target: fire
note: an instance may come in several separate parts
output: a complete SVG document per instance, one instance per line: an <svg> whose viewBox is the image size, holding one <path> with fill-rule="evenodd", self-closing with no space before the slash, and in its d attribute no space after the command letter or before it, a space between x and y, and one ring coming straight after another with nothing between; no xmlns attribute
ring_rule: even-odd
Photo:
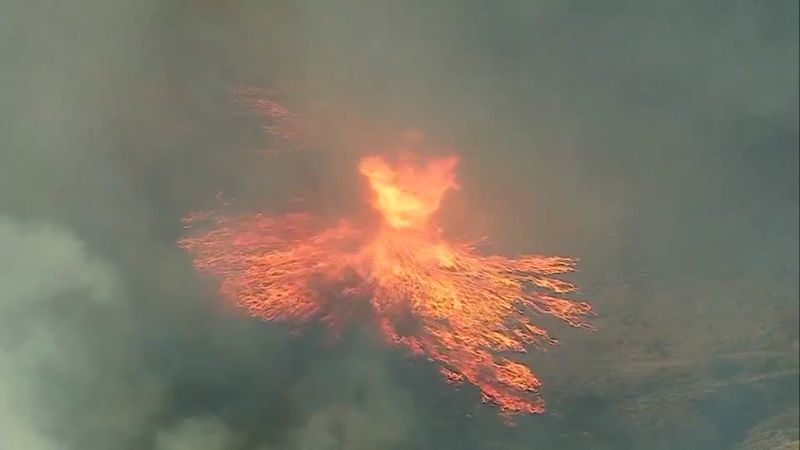
<svg viewBox="0 0 800 450"><path fill-rule="evenodd" d="M382 220L376 230L364 229L346 221L330 225L303 213L274 217L260 214L234 217L213 214L202 219L188 218L189 225L210 221L211 226L181 240L179 245L193 255L196 268L219 276L223 296L261 319L303 322L316 318L336 329L365 305L387 342L434 360L447 382L468 382L479 389L485 401L498 406L505 413L541 413L545 407L538 393L541 382L529 367L508 355L525 352L529 345L556 343L554 338L530 319L533 314L551 315L575 327L586 327L585 317L592 311L589 304L562 296L577 289L574 285L553 276L574 270L574 261L568 258L529 255L513 258L496 255L482 256L472 244L446 240L432 219L447 192L458 188L454 174L458 159L453 157L423 159L407 156L393 162L379 156L366 156L357 167L370 186L370 202Z"/></svg>
<svg viewBox="0 0 800 450"><path fill-rule="evenodd" d="M458 187L455 181L454 170L457 161L455 157L436 159L421 167L407 161L395 168L389 165L383 158L371 156L363 159L359 165L360 173L367 178L374 194L373 206L380 212L388 225L397 229L413 228L418 229L426 226L430 216L439 209L442 198L447 191ZM405 155L406 160L413 158Z"/></svg>

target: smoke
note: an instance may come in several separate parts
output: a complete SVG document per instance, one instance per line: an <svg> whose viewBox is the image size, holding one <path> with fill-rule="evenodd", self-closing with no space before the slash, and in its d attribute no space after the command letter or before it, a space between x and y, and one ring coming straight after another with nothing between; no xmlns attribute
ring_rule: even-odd
<svg viewBox="0 0 800 450"><path fill-rule="evenodd" d="M365 450L377 448L396 448L398 444L406 443L413 428L413 418L414 410L412 397L392 381L384 361L378 358L357 354L349 356L345 361L338 360L322 366L316 382L338 391L334 402L324 405L314 405L309 409L307 421L300 427L292 431L290 439L291 447L300 450L329 450L342 449ZM342 384L339 380L352 380ZM331 380L337 380L333 386Z"/></svg>
<svg viewBox="0 0 800 450"><path fill-rule="evenodd" d="M554 448L654 448L731 447L756 423L787 406L796 376L798 241L798 2L632 1L587 2L371 1L13 1L0 14L0 310L0 447L14 449L303 450L399 448ZM453 235L491 236L490 251L571 255L581 258L580 284L599 313L597 333L583 337L561 329L562 348L530 357L548 390L543 393L558 415L529 418L508 429L472 390L444 387L430 365L384 348L368 330L357 330L333 346L311 329L295 337L281 326L245 319L218 301L211 281L197 275L175 244L186 212L213 207L219 192L237 209L276 211L290 208L286 200L300 195L315 213L347 214L360 203L353 162L362 152L389 152L407 129L419 130L432 148L456 148L461 157L460 192L445 203L442 220ZM234 86L266 86L282 92L281 100L311 123L311 144L305 152L268 156L260 119L244 115L230 96ZM662 413L647 425L643 410ZM704 398L697 409L683 397ZM666 368L677 372L673 378L659 378Z"/></svg>
<svg viewBox="0 0 800 450"><path fill-rule="evenodd" d="M160 406L161 396L159 379L141 368L141 360L127 316L126 305L121 301L118 275L110 265L88 254L82 244L71 234L57 227L32 223L21 224L0 216L0 245L4 249L0 283L4 287L0 311L4 321L0 341L0 376L5 392L0 403L0 423L4 424L0 443L4 448L43 449L70 447L109 448L138 439L140 429L146 426Z"/></svg>
<svg viewBox="0 0 800 450"><path fill-rule="evenodd" d="M187 419L175 427L159 433L156 440L156 450L223 450L237 447L238 438L220 421L212 417L196 419Z"/></svg>

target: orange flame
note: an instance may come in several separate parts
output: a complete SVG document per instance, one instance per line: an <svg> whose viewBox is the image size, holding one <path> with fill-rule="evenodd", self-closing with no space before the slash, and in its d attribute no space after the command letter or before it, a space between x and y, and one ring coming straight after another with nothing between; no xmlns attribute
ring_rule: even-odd
<svg viewBox="0 0 800 450"><path fill-rule="evenodd" d="M408 156L394 165L379 156L364 157L358 167L372 189L372 206L382 215L383 225L370 234L344 221L334 226L326 226L308 215L289 215L276 218L260 215L237 217L213 216L213 229L182 239L179 244L194 255L196 268L222 277L221 293L254 316L269 320L305 321L316 317L336 328L351 315L361 300L368 304L386 341L435 360L447 382L469 382L479 388L485 401L497 405L504 413L540 413L545 408L537 392L541 383L529 367L506 356L510 352L525 352L528 345L556 343L545 330L531 321L531 313L551 315L575 327L587 327L584 317L592 312L587 303L560 297L577 289L571 283L552 277L575 269L570 258L529 255L514 259L496 255L482 256L469 244L446 241L431 220L447 191L459 188L455 180L456 157L434 158L422 163Z"/></svg>
<svg viewBox="0 0 800 450"><path fill-rule="evenodd" d="M397 168L391 166L381 157L372 156L363 158L359 165L360 172L367 178L374 193L373 205L382 215L388 225L397 229L425 227L430 216L439 209L442 198L447 190L459 188L455 181L454 170L457 160L454 156L433 160L423 167L415 166L408 156Z"/></svg>

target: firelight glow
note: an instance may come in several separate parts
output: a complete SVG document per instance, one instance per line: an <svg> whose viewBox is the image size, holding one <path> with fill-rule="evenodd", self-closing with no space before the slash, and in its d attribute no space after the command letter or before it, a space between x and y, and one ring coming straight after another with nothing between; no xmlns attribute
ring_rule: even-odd
<svg viewBox="0 0 800 450"><path fill-rule="evenodd" d="M497 406L505 414L544 412L544 403L538 394L541 382L529 366L509 356L538 344L555 344L555 339L531 320L536 314L553 316L574 327L589 327L585 319L591 312L590 304L564 296L576 290L575 285L554 276L575 270L572 258L530 255L513 258L497 255L481 255L473 245L447 240L433 219L447 193L458 188L455 175L457 157L424 158L412 155L390 160L380 155L362 157L357 171L365 177L371 190L367 199L381 220L376 230L345 220L330 224L309 214L291 214L275 217L262 214L231 216L216 213L194 214L185 220L191 232L178 244L193 256L196 268L219 278L221 295L251 315L265 320L304 323L315 319L328 325L334 332L356 318L355 312L365 305L387 344L404 347L413 355L425 356L435 362L447 382L472 384L481 392L484 401Z"/></svg>

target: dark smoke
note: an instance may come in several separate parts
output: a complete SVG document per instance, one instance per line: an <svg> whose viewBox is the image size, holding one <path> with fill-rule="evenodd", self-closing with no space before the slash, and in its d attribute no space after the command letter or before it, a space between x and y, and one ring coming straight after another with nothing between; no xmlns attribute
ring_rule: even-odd
<svg viewBox="0 0 800 450"><path fill-rule="evenodd" d="M0 449L314 450L551 448L644 449L735 449L760 422L797 407L798 251L798 2L694 1L389 1L83 0L70 2L7 0L0 18ZM580 257L583 292L599 312L597 332L585 335L560 329L561 348L531 355L553 414L522 419L511 429L467 387L456 390L440 381L432 366L382 346L368 328L352 330L333 346L315 329L294 337L285 327L246 319L218 302L212 281L197 275L176 244L186 212L213 207L220 192L236 209L282 211L299 194L316 213L341 215L359 207L352 161L358 154L395 145L392 139L411 127L462 155L461 190L443 214L454 234L492 236L489 250L507 253L536 252ZM315 127L316 142L305 153L268 156L260 118L244 115L230 94L233 86L272 86Z"/></svg>

